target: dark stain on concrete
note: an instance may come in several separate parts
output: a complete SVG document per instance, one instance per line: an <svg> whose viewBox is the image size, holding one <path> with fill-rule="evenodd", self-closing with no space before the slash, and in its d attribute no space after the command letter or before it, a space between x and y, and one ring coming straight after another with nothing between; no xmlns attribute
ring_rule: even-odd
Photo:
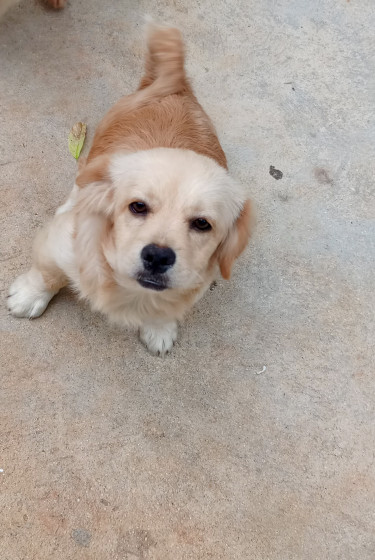
<svg viewBox="0 0 375 560"><path fill-rule="evenodd" d="M317 181L321 184L331 184L333 183L333 179L329 176L329 174L326 169L318 167L317 166L314 170L314 174Z"/></svg>
<svg viewBox="0 0 375 560"><path fill-rule="evenodd" d="M84 547L88 547L90 543L92 536L90 532L85 529L81 528L77 528L79 529L73 529L71 535L73 539L79 546Z"/></svg>
<svg viewBox="0 0 375 560"><path fill-rule="evenodd" d="M270 175L277 180L280 180L283 176L283 172L277 169L273 166L271 164L269 171Z"/></svg>
<svg viewBox="0 0 375 560"><path fill-rule="evenodd" d="M290 196L288 194L280 192L278 192L277 195L280 201L281 200L283 202L288 202L290 200Z"/></svg>

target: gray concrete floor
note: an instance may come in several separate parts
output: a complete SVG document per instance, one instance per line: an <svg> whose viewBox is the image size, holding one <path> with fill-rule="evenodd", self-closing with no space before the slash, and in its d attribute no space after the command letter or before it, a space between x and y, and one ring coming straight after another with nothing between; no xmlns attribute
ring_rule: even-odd
<svg viewBox="0 0 375 560"><path fill-rule="evenodd" d="M200 100L215 122L234 174L245 184L257 207L257 228L250 247L237 265L231 283L219 281L183 324L174 354L163 360L148 355L133 333L114 328L66 291L57 296L41 319L30 322L9 317L2 303L0 482L2 560L139 560L233 560L371 560L375 559L374 372L372 350L374 330L374 57L374 0L238 0L224 1L140 0L71 0L62 13L44 12L38 4L25 1L8 13L0 24L1 120L1 287L4 300L8 285L30 262L30 245L36 229L47 220L72 187L76 164L67 149L68 130L78 119L89 123L89 140L103 112L122 95L132 91L141 75L143 44L141 30L143 13L178 24L185 34L188 56L187 67ZM271 165L284 173L278 181L269 173Z"/></svg>

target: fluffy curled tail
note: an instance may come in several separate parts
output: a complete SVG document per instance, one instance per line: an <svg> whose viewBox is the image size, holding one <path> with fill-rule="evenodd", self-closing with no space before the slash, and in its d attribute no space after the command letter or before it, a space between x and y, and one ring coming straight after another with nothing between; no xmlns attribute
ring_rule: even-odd
<svg viewBox="0 0 375 560"><path fill-rule="evenodd" d="M147 91L153 96L164 96L181 92L187 88L187 83L184 66L184 46L181 34L179 30L175 28L161 26L150 22L147 27L147 49L145 69L145 74L141 82L139 89Z"/></svg>
<svg viewBox="0 0 375 560"><path fill-rule="evenodd" d="M147 32L147 48L145 74L137 91L120 99L109 111L97 128L93 145L98 145L102 142L107 142L108 131L116 128L121 129L121 124L125 119L125 115L153 103L158 102L163 98L170 95L188 92L192 92L186 77L184 67L184 47L181 35L177 29L149 24ZM88 157L88 161L94 158L97 151L92 148Z"/></svg>

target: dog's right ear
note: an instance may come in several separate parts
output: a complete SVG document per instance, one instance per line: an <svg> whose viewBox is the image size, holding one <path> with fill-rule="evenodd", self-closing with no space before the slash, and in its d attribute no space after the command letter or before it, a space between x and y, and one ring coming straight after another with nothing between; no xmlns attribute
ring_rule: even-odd
<svg viewBox="0 0 375 560"><path fill-rule="evenodd" d="M97 156L92 162L87 163L84 167L80 169L76 179L76 183L80 190L79 199L77 206L78 211L83 210L91 214L102 214L109 216L113 213L114 207L114 191L109 172L110 157L107 155Z"/></svg>

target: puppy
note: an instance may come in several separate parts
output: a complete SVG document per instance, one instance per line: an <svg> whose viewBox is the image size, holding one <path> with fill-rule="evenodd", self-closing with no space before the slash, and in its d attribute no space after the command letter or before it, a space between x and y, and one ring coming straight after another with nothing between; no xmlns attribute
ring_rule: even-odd
<svg viewBox="0 0 375 560"><path fill-rule="evenodd" d="M32 268L15 280L9 291L8 306L14 316L32 318L41 316L53 296L63 287L69 284L96 309L118 324L140 328L140 337L151 353L163 355L170 351L177 336L177 323L209 287L219 269L225 280L229 278L233 263L244 249L249 239L250 204L240 186L228 175L226 159L210 120L198 102L185 75L183 42L177 29L151 26L149 30L145 74L136 93L122 98L106 115L98 126L87 160L80 168L72 191L66 203L58 209L50 224L37 235L34 246Z"/></svg>

